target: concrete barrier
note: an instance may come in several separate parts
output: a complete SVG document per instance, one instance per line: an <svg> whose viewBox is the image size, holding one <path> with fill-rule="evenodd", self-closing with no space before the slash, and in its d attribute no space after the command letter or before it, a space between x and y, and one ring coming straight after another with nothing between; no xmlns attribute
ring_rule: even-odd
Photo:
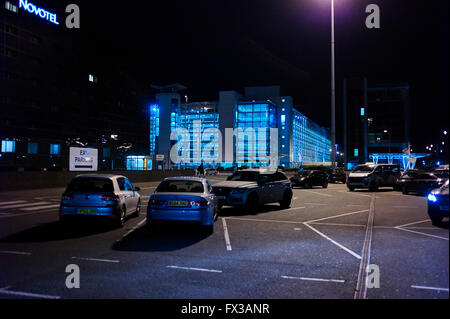
<svg viewBox="0 0 450 319"><path fill-rule="evenodd" d="M76 176L81 175L88 175L93 173L67 172L0 172L0 191L6 191L32 189L55 188L67 186L70 181ZM185 176L192 176L195 174L194 170L173 170L168 171L125 171L103 172L98 172L98 174L110 174L126 176L133 183L142 183L155 181L159 181L166 177Z"/></svg>

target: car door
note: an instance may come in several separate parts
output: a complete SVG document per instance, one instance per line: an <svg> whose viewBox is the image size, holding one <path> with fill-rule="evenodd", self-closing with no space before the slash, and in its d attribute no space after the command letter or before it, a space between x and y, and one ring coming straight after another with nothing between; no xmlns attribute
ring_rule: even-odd
<svg viewBox="0 0 450 319"><path fill-rule="evenodd" d="M137 206L139 198L139 194L135 190L135 189L131 183L127 178L125 181L125 190L127 194L127 195L126 201L127 213L131 213L135 211L136 211Z"/></svg>
<svg viewBox="0 0 450 319"><path fill-rule="evenodd" d="M284 195L286 178L284 174L280 172L277 172L274 176L274 188L273 186L274 191L273 193L274 197L273 201L280 201L282 200Z"/></svg>
<svg viewBox="0 0 450 319"><path fill-rule="evenodd" d="M259 196L261 203L269 203L273 202L274 197L273 192L274 186L274 182L273 178L274 174L263 174L265 175L260 175L260 181L266 181L264 182L260 182L258 187L259 189Z"/></svg>

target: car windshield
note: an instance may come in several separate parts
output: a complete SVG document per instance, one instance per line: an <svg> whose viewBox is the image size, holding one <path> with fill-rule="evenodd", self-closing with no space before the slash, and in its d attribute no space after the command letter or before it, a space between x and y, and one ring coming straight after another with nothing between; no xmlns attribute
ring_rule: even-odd
<svg viewBox="0 0 450 319"><path fill-rule="evenodd" d="M300 176L303 177L307 177L311 175L312 171L305 171L301 173Z"/></svg>
<svg viewBox="0 0 450 319"><path fill-rule="evenodd" d="M258 179L258 174L254 172L239 172L231 176L230 177L228 180L233 181L249 181L256 182Z"/></svg>
<svg viewBox="0 0 450 319"><path fill-rule="evenodd" d="M156 190L156 192L163 193L203 193L204 191L203 183L202 182L194 181L172 180L168 180L170 181L164 181L160 184Z"/></svg>
<svg viewBox="0 0 450 319"><path fill-rule="evenodd" d="M355 168L354 168L353 172L356 173L363 172L361 173L371 172L375 169L374 168L373 166L364 165L360 165Z"/></svg>
<svg viewBox="0 0 450 319"><path fill-rule="evenodd" d="M73 180L69 185L67 190L71 192L79 192L100 193L105 193L114 191L112 180L103 178L78 178Z"/></svg>

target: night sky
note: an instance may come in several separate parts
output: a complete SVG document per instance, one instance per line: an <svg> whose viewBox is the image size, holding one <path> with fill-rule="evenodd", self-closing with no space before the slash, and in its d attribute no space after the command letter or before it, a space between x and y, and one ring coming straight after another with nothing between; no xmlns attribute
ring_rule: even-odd
<svg viewBox="0 0 450 319"><path fill-rule="evenodd" d="M282 85L282 94L293 96L301 111L321 125L330 126L330 0L256 0L196 1L192 0L174 1L90 1L80 1L82 18L81 30L84 44L92 52L91 59L121 65L150 88L150 84L163 85L178 82L185 85L191 101L218 100L218 90L236 90L242 92L245 86L262 85ZM366 75L370 84L408 82L411 86L411 131L413 147L417 151L425 151L425 146L436 142L441 132L448 128L449 92L449 0L416 1L406 0L336 0L336 37L338 142L342 144L342 84L344 77ZM365 6L371 3L378 4L381 9L381 30L365 28Z"/></svg>

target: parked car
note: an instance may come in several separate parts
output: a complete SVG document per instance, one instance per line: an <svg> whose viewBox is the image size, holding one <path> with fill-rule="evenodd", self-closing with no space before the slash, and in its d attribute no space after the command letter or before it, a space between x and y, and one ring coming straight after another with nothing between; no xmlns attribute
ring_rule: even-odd
<svg viewBox="0 0 450 319"><path fill-rule="evenodd" d="M208 180L198 177L171 177L162 181L151 196L149 200L147 211L147 225L151 226L154 221L172 221L197 223L203 225L208 234L214 233L214 224L218 215L218 201Z"/></svg>
<svg viewBox="0 0 450 319"><path fill-rule="evenodd" d="M353 191L358 188L361 189L368 189L371 191L377 191L379 187L393 187L395 190L397 187L397 181L401 175L400 165L384 164L380 164L376 165L372 164L367 164L365 165L359 165L353 169L353 170L349 175L347 181L347 186L350 191Z"/></svg>
<svg viewBox="0 0 450 319"><path fill-rule="evenodd" d="M209 168L205 170L205 175L207 176L218 175L218 170L214 168Z"/></svg>
<svg viewBox="0 0 450 319"><path fill-rule="evenodd" d="M315 186L319 186L324 188L328 188L328 182L329 184L328 176L325 171L310 170L306 170L302 172L297 174L291 178L292 186L295 187L311 188Z"/></svg>
<svg viewBox="0 0 450 319"><path fill-rule="evenodd" d="M261 205L268 203L280 203L281 207L289 209L293 195L291 187L291 183L287 176L281 172L275 172L256 170L243 170L235 173L227 178L227 181L216 184L212 187L219 200L219 208L224 205L245 207L253 211Z"/></svg>
<svg viewBox="0 0 450 319"><path fill-rule="evenodd" d="M333 169L329 169L327 172L329 178L329 182L332 183L340 182L345 184L347 179L347 175L344 169L342 168L337 168Z"/></svg>
<svg viewBox="0 0 450 319"><path fill-rule="evenodd" d="M427 195L429 194L429 192L442 186L448 179L448 171L445 179L445 173L437 172L409 171L404 174L397 182L397 187L406 195L412 192Z"/></svg>
<svg viewBox="0 0 450 319"><path fill-rule="evenodd" d="M68 186L62 197L60 207L60 222L67 222L69 218L85 216L91 217L108 217L115 221L118 226L122 227L127 217L132 214L139 215L141 202L139 193L140 189L133 186L129 180L124 176L106 175L82 175L74 178Z"/></svg>
<svg viewBox="0 0 450 319"><path fill-rule="evenodd" d="M445 217L449 218L449 180L445 184L439 188L431 192L428 196L428 213L430 218L434 225L439 225Z"/></svg>

